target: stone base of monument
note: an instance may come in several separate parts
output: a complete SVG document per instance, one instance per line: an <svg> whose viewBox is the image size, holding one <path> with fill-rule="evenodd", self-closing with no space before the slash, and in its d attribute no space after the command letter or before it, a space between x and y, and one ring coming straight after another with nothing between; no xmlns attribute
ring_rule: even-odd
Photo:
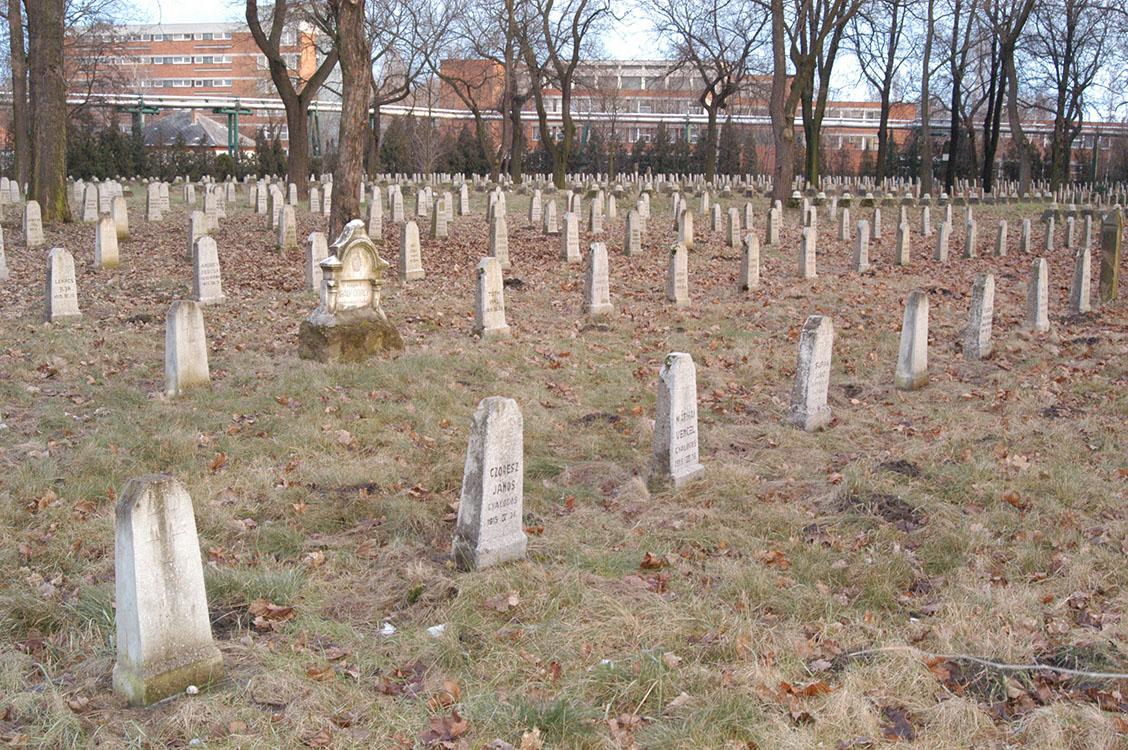
<svg viewBox="0 0 1128 750"><path fill-rule="evenodd" d="M526 559L527 539L525 533L515 533L505 537L491 540L476 547L472 541L456 535L452 542L452 557L457 567L461 570L468 571L479 570L512 561Z"/></svg>
<svg viewBox="0 0 1128 750"><path fill-rule="evenodd" d="M792 407L788 416L789 421L793 424L808 432L815 432L823 429L828 426L832 418L832 411L828 406L810 411Z"/></svg>
<svg viewBox="0 0 1128 750"><path fill-rule="evenodd" d="M301 359L311 359L321 362L359 362L381 352L405 349L402 337L394 326L370 309L356 309L337 313L331 316L312 315L301 323L299 331L298 353Z"/></svg>
<svg viewBox="0 0 1128 750"><path fill-rule="evenodd" d="M125 668L120 664L114 666L112 678L114 689L118 694L124 696L132 706L147 706L183 692L188 686L203 686L225 679L225 673L222 656L216 647L201 648L198 653L180 654L176 664L156 662L148 665L140 672Z"/></svg>

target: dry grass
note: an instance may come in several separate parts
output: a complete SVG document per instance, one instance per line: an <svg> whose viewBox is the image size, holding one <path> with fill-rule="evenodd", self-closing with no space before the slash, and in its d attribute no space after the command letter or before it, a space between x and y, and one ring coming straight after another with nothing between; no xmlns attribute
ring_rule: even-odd
<svg viewBox="0 0 1128 750"><path fill-rule="evenodd" d="M210 747L295 747L329 726L335 747L411 747L446 701L436 699L454 680L468 748L514 743L536 725L550 748L865 747L889 744L899 711L915 734L912 747L1124 747L1126 723L1082 685L1058 685L1042 696L1028 677L964 669L965 681L944 681L913 651L847 659L855 649L900 645L1022 662L1051 657L1085 669L1125 671L1126 398L1128 323L1123 300L1082 319L1065 315L1072 264L1065 249L1050 254L1052 333L1034 337L1020 331L1030 257L1016 255L1021 216L1037 216L1037 206L976 207L981 228L1010 217L1011 254L990 258L993 233L980 230L981 257L964 261L959 217L947 267L932 262L932 240L916 239L910 268L892 267L893 216L871 251L875 269L862 277L848 271L850 247L822 215L817 280L795 279L796 213L788 212L781 247L763 249L762 288L742 297L734 290L740 255L696 217L698 248L690 257L691 308L677 312L663 300L665 247L673 238L667 197L656 198L642 258L621 257L622 218L607 226L615 320L594 328L581 318L582 269L557 262L558 244L525 224L527 197L509 194L513 286L505 291L512 340L483 342L471 338L473 268L486 248L482 193L473 194L475 217L455 220L448 242L423 241L424 281L388 286L385 308L409 344L405 353L357 365L322 366L296 359L296 327L315 302L302 288L302 254L276 255L264 220L239 203L217 234L228 304L206 309L213 385L172 402L161 397L164 311L188 290L189 268L181 257L187 211L174 194L172 215L159 225L146 225L137 196L131 200L134 240L123 245L121 271L91 271L93 226L48 227L49 242L75 251L83 320L60 326L39 323L45 254L22 247L16 210L8 207L5 226L11 278L0 293L0 522L6 542L0 549L0 737L43 747L179 747L200 738ZM194 697L133 711L112 695L113 627L112 498L129 477L167 470L187 485L195 504L213 619L231 679ZM480 398L497 394L517 398L526 420L526 525L533 528L527 562L470 574L456 573L447 560L470 415ZM645 489L658 366L669 351L690 351L697 364L705 479L680 492ZM785 423L800 328L814 312L832 315L836 330L830 400L837 420L828 431L810 436ZM917 286L931 290L930 386L913 394L893 390L892 377L904 299ZM958 353L974 275L996 273L996 359L965 363ZM255 632L246 607L259 597L294 606L297 616L275 635ZM512 589L521 603L502 613L487 603ZM669 568L639 570L645 552L669 558ZM798 697L787 692L821 680L832 692ZM394 262L399 228L388 223L384 255ZM299 238L325 221L299 211ZM759 231L767 203L755 200ZM333 664L329 680L309 676Z"/></svg>

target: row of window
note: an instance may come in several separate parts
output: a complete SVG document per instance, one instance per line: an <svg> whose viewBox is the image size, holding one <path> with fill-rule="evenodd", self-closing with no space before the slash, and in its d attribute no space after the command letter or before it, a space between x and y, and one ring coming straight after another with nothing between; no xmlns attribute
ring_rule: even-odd
<svg viewBox="0 0 1128 750"><path fill-rule="evenodd" d="M231 87L233 83L232 79L152 79L154 80L141 81L139 85L143 88L212 88Z"/></svg>
<svg viewBox="0 0 1128 750"><path fill-rule="evenodd" d="M184 41L195 41L232 40L232 32L199 32L197 33L157 34L142 34L138 33L128 34L117 38L107 35L100 37L99 41L109 42L116 41L141 42Z"/></svg>

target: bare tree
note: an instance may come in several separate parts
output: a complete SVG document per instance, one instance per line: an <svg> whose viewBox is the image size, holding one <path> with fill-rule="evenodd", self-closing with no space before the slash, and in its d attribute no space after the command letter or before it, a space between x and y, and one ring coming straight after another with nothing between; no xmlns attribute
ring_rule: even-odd
<svg viewBox="0 0 1128 750"><path fill-rule="evenodd" d="M309 158L309 131L308 108L337 62L339 53L335 47L329 49L309 80L303 80L290 70L281 51L283 35L288 26L295 30L304 12L290 0L277 0L268 13L269 33L264 31L257 0L246 0L245 13L249 28L258 48L266 58L271 78L285 109L289 138L289 149L287 165L288 181L295 184L300 198L308 196Z"/></svg>
<svg viewBox="0 0 1128 750"><path fill-rule="evenodd" d="M31 166L28 196L40 202L43 221L70 221L71 216L66 188L67 109L63 51L65 30L65 0L24 0L27 13L31 143Z"/></svg>
<svg viewBox="0 0 1128 750"><path fill-rule="evenodd" d="M869 5L860 9L852 24L851 35L854 50L864 76L878 94L880 101L880 111L876 168L876 178L879 183L885 180L888 173L889 139L889 120L892 89L907 56L899 54L905 33L908 17L908 0L873 0Z"/></svg>
<svg viewBox="0 0 1128 750"><path fill-rule="evenodd" d="M702 85L699 102L707 114L705 180L713 180L716 170L718 138L718 113L728 105L730 98L738 94L749 77L754 56L766 43L766 31L771 17L761 4L742 0L659 0L645 4L646 11L656 14L656 32L671 41L673 56L678 65L694 69Z"/></svg>
<svg viewBox="0 0 1128 750"><path fill-rule="evenodd" d="M31 143L28 92L28 63L24 37L24 23L22 9L22 0L8 0L7 17L9 29L9 37L12 80L15 175L21 186L27 183L30 175L31 155Z"/></svg>
<svg viewBox="0 0 1128 750"><path fill-rule="evenodd" d="M923 38L919 114L921 124L919 136L920 169L919 176L922 192L930 195L933 190L933 157L931 127L931 99L930 84L933 71L932 64L932 52L935 34L935 0L926 0L925 7L924 25L922 31Z"/></svg>
<svg viewBox="0 0 1128 750"><path fill-rule="evenodd" d="M554 183L558 189L565 186L568 161L574 147L576 128L571 109L572 94L577 70L582 58L591 51L595 36L612 16L608 0L529 0L513 10L519 17L519 41L521 54L533 83L532 88L543 142L553 160ZM561 93L560 100L561 129L559 141L551 136L548 120L548 104L542 83L549 81L558 86Z"/></svg>

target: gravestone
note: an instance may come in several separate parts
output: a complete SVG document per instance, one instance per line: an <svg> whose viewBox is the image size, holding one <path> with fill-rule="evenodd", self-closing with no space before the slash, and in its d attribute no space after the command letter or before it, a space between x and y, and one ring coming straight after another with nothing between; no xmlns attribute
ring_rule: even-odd
<svg viewBox="0 0 1128 750"><path fill-rule="evenodd" d="M403 225L401 231L398 271L400 278L405 281L410 281L424 278L425 273L421 263L421 252L418 226L414 220L408 220Z"/></svg>
<svg viewBox="0 0 1128 750"><path fill-rule="evenodd" d="M266 185L260 182L256 187L255 192L255 196L256 200L255 205L257 214L266 214L268 210L268 191Z"/></svg>
<svg viewBox="0 0 1128 750"><path fill-rule="evenodd" d="M195 243L198 238L207 234L206 225L206 220L203 213L199 210L191 212L189 219L189 230L188 234L186 258L191 260L195 247Z"/></svg>
<svg viewBox="0 0 1128 750"><path fill-rule="evenodd" d="M726 230L726 244L730 247L737 247L740 242L741 226L739 211L734 207L730 207L727 213Z"/></svg>
<svg viewBox="0 0 1128 750"><path fill-rule="evenodd" d="M789 421L808 432L818 431L830 424L832 413L826 402L830 376L833 333L833 326L830 317L814 314L808 318L803 327L800 338L795 381L789 411Z"/></svg>
<svg viewBox="0 0 1128 750"><path fill-rule="evenodd" d="M933 234L932 230L930 210L930 206L925 206L922 208L921 221L921 234L925 237L929 237Z"/></svg>
<svg viewBox="0 0 1128 750"><path fill-rule="evenodd" d="M744 238L741 255L741 262L738 280L738 291L743 292L758 288L760 284L760 250L758 237L752 232L748 232Z"/></svg>
<svg viewBox="0 0 1128 750"><path fill-rule="evenodd" d="M97 222L99 216L98 205L99 199L97 185L90 184L85 187L82 206L81 221L85 223Z"/></svg>
<svg viewBox="0 0 1128 750"><path fill-rule="evenodd" d="M666 290L667 300L671 302L677 307L684 307L690 304L688 288L688 250L682 243L676 243L671 249L669 257Z"/></svg>
<svg viewBox="0 0 1128 750"><path fill-rule="evenodd" d="M594 235L601 234L603 230L603 216L600 210L598 201L593 201L589 207L589 225L588 229L589 233Z"/></svg>
<svg viewBox="0 0 1128 750"><path fill-rule="evenodd" d="M680 220L678 230L678 244L682 245L688 250L692 250L694 245L694 224L693 215L688 209L682 211L679 215Z"/></svg>
<svg viewBox="0 0 1128 750"><path fill-rule="evenodd" d="M94 267L101 269L114 269L120 265L116 224L111 216L103 216L98 221L95 230Z"/></svg>
<svg viewBox="0 0 1128 750"><path fill-rule="evenodd" d="M1055 222L1054 216L1048 216L1045 221L1044 250L1048 254L1053 252L1054 244Z"/></svg>
<svg viewBox="0 0 1128 750"><path fill-rule="evenodd" d="M511 331L505 320L505 312L502 271L500 264L496 258L488 257L481 260L477 268L478 281L473 332L483 338L496 337L507 337Z"/></svg>
<svg viewBox="0 0 1128 750"><path fill-rule="evenodd" d="M531 225L535 226L541 221L543 213L542 208L542 195L540 190L535 190L532 195L529 203L528 220Z"/></svg>
<svg viewBox="0 0 1128 750"><path fill-rule="evenodd" d="M49 253L47 259L45 306L46 320L50 322L82 316L78 306L76 276L73 256L64 248L54 248Z"/></svg>
<svg viewBox="0 0 1128 750"><path fill-rule="evenodd" d="M276 186L271 185L269 192L269 201L270 205L269 214L271 218L270 223L270 228L276 231L279 226L285 202L284 197L280 189Z"/></svg>
<svg viewBox="0 0 1128 750"><path fill-rule="evenodd" d="M2 226L0 226L0 281L7 281L10 277L10 273L7 265L4 245L3 232Z"/></svg>
<svg viewBox="0 0 1128 750"><path fill-rule="evenodd" d="M321 209L320 192L316 186L309 186L309 200L308 209L310 214L317 214L321 213Z"/></svg>
<svg viewBox="0 0 1128 750"><path fill-rule="evenodd" d="M584 302L584 313L593 319L607 317L614 315L614 306L610 303L609 290L607 249L605 244L601 242L591 243L588 256L585 277Z"/></svg>
<svg viewBox="0 0 1128 750"><path fill-rule="evenodd" d="M808 279L816 277L816 237L815 230L810 227L805 227L802 231L800 250L798 256L798 274L800 278Z"/></svg>
<svg viewBox="0 0 1128 750"><path fill-rule="evenodd" d="M949 251L949 241L952 225L950 221L943 221L940 225L937 237L936 249L934 254L934 258L937 262L944 263L948 263Z"/></svg>
<svg viewBox="0 0 1128 750"><path fill-rule="evenodd" d="M497 212L493 217L490 223L488 256L497 260L502 270L507 270L511 268L511 263L508 246L507 218L504 212Z"/></svg>
<svg viewBox="0 0 1128 750"><path fill-rule="evenodd" d="M641 237L641 218L636 208L628 212L625 223L624 232L624 237L623 254L629 256L642 254Z"/></svg>
<svg viewBox="0 0 1128 750"><path fill-rule="evenodd" d="M523 421L519 407L513 399L494 396L482 400L474 412L471 424L456 526L452 547L452 559L461 570L478 570L511 561L525 559L527 540L524 530L523 497Z"/></svg>
<svg viewBox="0 0 1128 750"><path fill-rule="evenodd" d="M977 257L977 223L975 219L970 219L965 224L965 244L963 258L968 259Z"/></svg>
<svg viewBox="0 0 1128 750"><path fill-rule="evenodd" d="M463 183L459 189L459 216L468 216L470 212L469 195L467 186Z"/></svg>
<svg viewBox="0 0 1128 750"><path fill-rule="evenodd" d="M995 279L992 274L982 273L977 275L973 286L968 326L965 331L963 349L964 360L972 361L990 358L993 350L992 335Z"/></svg>
<svg viewBox="0 0 1128 750"><path fill-rule="evenodd" d="M839 228L838 237L839 241L846 242L850 241L850 214L849 207L843 207L839 217Z"/></svg>
<svg viewBox="0 0 1128 750"><path fill-rule="evenodd" d="M880 208L875 208L873 216L872 235L872 239L877 240L882 238L882 216Z"/></svg>
<svg viewBox="0 0 1128 750"><path fill-rule="evenodd" d="M690 354L674 352L666 356L659 378L654 430L651 474L648 481L651 487L657 488L669 482L679 488L705 471L699 459L696 377L694 364Z"/></svg>
<svg viewBox="0 0 1128 750"><path fill-rule="evenodd" d="M1115 299L1118 289L1119 266L1121 259L1121 250L1123 231L1123 218L1121 212L1116 209L1108 212L1102 222L1101 229L1101 246L1102 252L1099 279L1098 299L1103 304L1109 304Z"/></svg>
<svg viewBox="0 0 1128 750"><path fill-rule="evenodd" d="M564 215L564 228L561 237L561 246L560 259L569 263L578 263L582 261L579 249L579 233L577 216L574 212L569 212Z"/></svg>
<svg viewBox="0 0 1128 750"><path fill-rule="evenodd" d="M146 220L150 222L162 221L162 212L159 185L156 183L150 183L147 188L146 193Z"/></svg>
<svg viewBox="0 0 1128 750"><path fill-rule="evenodd" d="M222 289L221 271L218 256L217 243L208 235L197 238L193 253L193 283L190 299L203 305L223 303L225 299Z"/></svg>
<svg viewBox="0 0 1128 750"><path fill-rule="evenodd" d="M1029 254L1031 250L1031 236L1032 224L1030 218L1024 218L1022 222L1022 228L1021 232L1019 252L1023 254Z"/></svg>
<svg viewBox="0 0 1128 750"><path fill-rule="evenodd" d="M434 203L434 210L432 211L430 235L432 239L445 239L449 237L448 228L448 219L445 204L445 199L441 197Z"/></svg>
<svg viewBox="0 0 1128 750"><path fill-rule="evenodd" d="M1007 222L1001 219L998 223L998 227L994 252L995 257L1005 257L1007 253Z"/></svg>
<svg viewBox="0 0 1128 750"><path fill-rule="evenodd" d="M1042 258L1038 258L1032 263L1027 295L1025 324L1027 328L1036 332L1044 332L1049 330L1050 326L1048 315L1048 270L1046 260Z"/></svg>
<svg viewBox="0 0 1128 750"><path fill-rule="evenodd" d="M543 234L547 236L559 234L557 218L556 205L555 201L550 201L544 206L543 215L542 228Z"/></svg>
<svg viewBox="0 0 1128 750"><path fill-rule="evenodd" d="M190 388L207 384L210 379L207 345L201 304L190 300L177 300L171 305L166 317L165 360L165 373L164 392L169 398L181 395Z"/></svg>
<svg viewBox="0 0 1128 750"><path fill-rule="evenodd" d="M910 263L910 239L911 241L909 226L907 222L901 222L898 227L895 250L894 264L900 266L908 266Z"/></svg>
<svg viewBox="0 0 1128 750"><path fill-rule="evenodd" d="M895 379L895 387L901 390L916 390L926 385L929 379L927 364L928 310L929 306L927 292L918 289L911 292L907 300L901 333Z"/></svg>
<svg viewBox="0 0 1128 750"><path fill-rule="evenodd" d="M24 206L23 219L23 231L25 244L28 249L38 248L44 245L45 241L39 203L34 200L28 200Z"/></svg>
<svg viewBox="0 0 1128 750"><path fill-rule="evenodd" d="M293 249L297 249L298 245L296 231L296 220L294 206L287 204L282 206L278 228L277 249L281 252Z"/></svg>
<svg viewBox="0 0 1128 750"><path fill-rule="evenodd" d="M868 222L864 220L857 221L857 234L856 238L852 264L852 269L856 272L863 272L869 269L869 226ZM848 208L843 208L843 212L848 211Z"/></svg>
<svg viewBox="0 0 1128 750"><path fill-rule="evenodd" d="M779 236L780 226L782 219L781 210L777 207L773 206L768 212L765 233L765 241L768 246L774 246L779 244Z"/></svg>
<svg viewBox="0 0 1128 750"><path fill-rule="evenodd" d="M322 232L313 232L308 237L306 260L306 289L312 291L319 291L323 277L320 263L328 257L328 245L326 235Z"/></svg>
<svg viewBox="0 0 1128 750"><path fill-rule="evenodd" d="M722 222L723 216L720 204L713 204L710 216L710 232L719 233L722 228Z"/></svg>
<svg viewBox="0 0 1128 750"><path fill-rule="evenodd" d="M223 658L213 642L199 544L191 499L181 484L168 475L151 475L129 480L115 506L115 600L116 659L112 679L114 690L134 706L145 706L182 692L190 686L202 686L224 678Z"/></svg>
<svg viewBox="0 0 1128 750"><path fill-rule="evenodd" d="M1091 311L1091 264L1089 247L1085 246L1079 249L1075 255L1074 270L1070 293L1070 310L1077 314L1083 314Z"/></svg>
<svg viewBox="0 0 1128 750"><path fill-rule="evenodd" d="M126 200L123 196L114 196L111 202L111 213L114 223L116 236L119 241L130 240L130 233Z"/></svg>
<svg viewBox="0 0 1128 750"><path fill-rule="evenodd" d="M218 230L219 225L217 199L215 193L210 190L205 190L204 195L204 212L206 223L207 231L210 232Z"/></svg>
<svg viewBox="0 0 1128 750"><path fill-rule="evenodd" d="M404 210L402 193L397 189L392 195L391 211L392 215L392 221L395 223L402 223L404 220Z"/></svg>
<svg viewBox="0 0 1128 750"><path fill-rule="evenodd" d="M333 186L332 182L328 182L323 185L322 208L322 214L327 217L331 215L332 205ZM402 219L402 202L401 204L401 221Z"/></svg>
<svg viewBox="0 0 1128 750"><path fill-rule="evenodd" d="M370 239L375 243L382 241L383 223L383 205L378 194L375 194L369 204L369 208L367 228L367 233Z"/></svg>
<svg viewBox="0 0 1128 750"><path fill-rule="evenodd" d="M288 206L296 207L298 203L298 198L297 185L292 182L288 184ZM363 188L362 193L363 195Z"/></svg>
<svg viewBox="0 0 1128 750"><path fill-rule="evenodd" d="M380 304L381 290L384 284L383 273L389 264L379 257L376 247L365 231L363 220L354 220L349 222L329 249L330 256L319 264L323 272L319 305L301 325L299 331L299 357L324 362L347 361L362 361L372 354L392 349L403 349L404 345L399 333L388 320Z"/></svg>

